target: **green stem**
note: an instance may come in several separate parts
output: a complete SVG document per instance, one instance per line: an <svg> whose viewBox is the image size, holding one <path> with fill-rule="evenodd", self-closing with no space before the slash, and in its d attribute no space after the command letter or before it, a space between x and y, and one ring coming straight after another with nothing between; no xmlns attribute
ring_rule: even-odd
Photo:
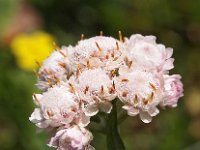
<svg viewBox="0 0 200 150"><path fill-rule="evenodd" d="M127 112L125 110L121 110L118 114L118 125L119 125L123 122L128 118Z"/></svg>
<svg viewBox="0 0 200 150"><path fill-rule="evenodd" d="M112 104L113 104L113 107L111 113L108 115L107 120L106 130L107 136L107 146L108 150L125 150L125 148L122 140L121 139L120 135L119 134L118 128L117 115L116 100L114 100Z"/></svg>

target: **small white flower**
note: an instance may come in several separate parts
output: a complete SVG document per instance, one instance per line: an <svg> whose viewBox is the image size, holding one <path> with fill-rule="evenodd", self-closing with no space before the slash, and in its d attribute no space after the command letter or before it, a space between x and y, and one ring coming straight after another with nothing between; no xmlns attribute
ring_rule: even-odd
<svg viewBox="0 0 200 150"><path fill-rule="evenodd" d="M69 63L68 54L74 49L70 46L68 47L62 47L62 49L55 51L44 61L38 73L39 77L37 85L39 89L45 90L55 84L60 83L60 81L66 81L68 76L71 74L71 69Z"/></svg>
<svg viewBox="0 0 200 150"><path fill-rule="evenodd" d="M162 89L160 81L153 73L141 71L142 70L135 70L131 72L126 74L121 75L117 78L116 79L116 88L118 95L119 99L126 105L122 107L127 110L129 115L132 116L136 116L134 115L140 114L140 118L141 118L143 122L147 123L151 121L151 117L157 115L158 111L157 106L159 104L162 97Z"/></svg>
<svg viewBox="0 0 200 150"><path fill-rule="evenodd" d="M90 68L105 67L106 70L112 70L120 66L123 56L123 49L125 48L123 44L117 40L111 37L98 36L85 40L80 41L74 49L70 59L71 59L72 66L81 66L81 68ZM75 71L78 68L74 68Z"/></svg>
<svg viewBox="0 0 200 150"><path fill-rule="evenodd" d="M85 116L80 107L80 101L73 93L69 92L69 88L65 86L59 85L61 86L56 86L52 88L49 88L47 92L45 92L41 95L38 96L38 94L34 96L34 100L38 103L36 103L39 107L40 108L36 108L29 119L34 123L40 128L45 128L49 126L52 127L58 127L62 125L67 125L73 122L74 122L82 126L86 126L89 122L89 117Z"/></svg>
<svg viewBox="0 0 200 150"><path fill-rule="evenodd" d="M74 83L76 91L81 99L84 101L86 115L91 116L96 115L99 110L99 109L103 111L109 113L111 110L112 106L110 102L111 101L116 97L116 95L115 88L113 82L104 70L100 69L92 69L94 70L89 69L82 72L80 74L77 79L73 79L71 80L75 80L71 82Z"/></svg>
<svg viewBox="0 0 200 150"><path fill-rule="evenodd" d="M75 125L70 127L61 129L58 131L57 132L55 136L51 138L50 142L49 142L48 146L57 148L57 150L94 150L94 149L90 144L90 143L93 138L92 134L86 129Z"/></svg>

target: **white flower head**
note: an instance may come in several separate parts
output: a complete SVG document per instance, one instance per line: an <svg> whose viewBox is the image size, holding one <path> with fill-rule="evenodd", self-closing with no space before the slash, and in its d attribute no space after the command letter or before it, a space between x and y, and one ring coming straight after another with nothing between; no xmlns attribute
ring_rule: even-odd
<svg viewBox="0 0 200 150"><path fill-rule="evenodd" d="M92 38L80 41L76 46L72 54L71 61L73 66L77 66L78 64L82 68L87 67L85 68L91 67L89 68L105 67L105 69L110 70L119 67L122 61L124 45L119 41L111 37L99 36L97 36Z"/></svg>
<svg viewBox="0 0 200 150"><path fill-rule="evenodd" d="M38 73L39 77L37 85L39 89L45 90L53 85L60 83L60 81L66 81L68 76L71 74L71 68L69 64L69 59L67 58L71 51L73 51L73 49L70 45L69 47L63 47L59 50L53 52L43 63Z"/></svg>
<svg viewBox="0 0 200 150"><path fill-rule="evenodd" d="M48 146L57 148L57 150L94 150L94 149L90 144L90 143L93 138L92 134L86 129L75 125L70 127L58 130L55 136L51 138L49 143Z"/></svg>
<svg viewBox="0 0 200 150"><path fill-rule="evenodd" d="M160 102L162 96L160 80L153 74L149 72L145 72L140 70L134 70L133 72L121 75L116 80L116 88L118 95L119 98L125 105L122 107L127 110L129 115L132 116L136 116L134 115L140 114L140 118L141 118L143 122L147 123L151 121L151 117L157 115L158 111L157 106Z"/></svg>
<svg viewBox="0 0 200 150"><path fill-rule="evenodd" d="M41 95L42 94L38 94L34 96L34 99L39 107L35 109L30 118L30 120L34 123L40 128L45 128L49 126L52 127L58 127L64 125L68 125L72 123L76 123L85 126L89 123L89 117L85 116L82 111L80 107L80 101L77 97L77 96L70 92L68 87L61 85L60 86L56 86L52 88L49 88L47 92L45 92Z"/></svg>
<svg viewBox="0 0 200 150"><path fill-rule="evenodd" d="M85 107L85 113L90 116L92 116L96 114L99 110L100 109L108 113L111 111L112 106L110 102L111 101L116 97L116 94L114 85L112 79L110 79L109 75L104 70L100 69L88 69L90 70L85 70L82 72L80 74L77 79L72 79L75 81L71 81L75 84L76 93L77 92L80 98L84 101Z"/></svg>

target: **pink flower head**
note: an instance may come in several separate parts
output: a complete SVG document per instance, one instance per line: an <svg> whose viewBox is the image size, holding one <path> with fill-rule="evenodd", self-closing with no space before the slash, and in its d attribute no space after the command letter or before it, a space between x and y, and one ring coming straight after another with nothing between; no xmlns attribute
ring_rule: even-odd
<svg viewBox="0 0 200 150"><path fill-rule="evenodd" d="M75 125L68 128L60 129L56 134L54 137L52 137L48 145L48 146L57 148L57 150L94 150L90 143L93 138L92 134L86 129Z"/></svg>
<svg viewBox="0 0 200 150"><path fill-rule="evenodd" d="M135 70L131 72L126 74L120 75L116 80L116 88L118 95L119 98L125 105L122 107L127 110L129 115L132 116L139 114L142 121L148 124L151 120L151 118L159 113L159 109L158 111L157 106L159 104L162 97L161 87L160 80L153 73L141 71L142 70Z"/></svg>
<svg viewBox="0 0 200 150"><path fill-rule="evenodd" d="M164 78L165 80L164 85L164 89L165 97L163 103L162 101L162 106L167 106L176 107L177 105L178 99L183 96L183 85L181 81L180 82L181 76L179 75L165 75Z"/></svg>
<svg viewBox="0 0 200 150"><path fill-rule="evenodd" d="M172 56L173 50L174 49L169 48L165 48L165 46L161 44L157 44L156 41L156 37L154 36L143 36L139 34L135 34L130 37L130 39L126 39L126 41L125 43L127 47L127 49L130 54L130 56L143 66L147 66L147 68L145 69L155 68L159 71L163 71L165 72L173 68L173 63L174 59L170 58Z"/></svg>

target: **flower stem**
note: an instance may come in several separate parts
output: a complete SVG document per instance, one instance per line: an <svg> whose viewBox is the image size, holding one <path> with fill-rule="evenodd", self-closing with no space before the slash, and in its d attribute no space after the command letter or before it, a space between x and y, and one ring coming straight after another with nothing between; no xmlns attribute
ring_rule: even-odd
<svg viewBox="0 0 200 150"><path fill-rule="evenodd" d="M118 125L119 125L123 122L128 118L127 112L125 110L121 110L118 114Z"/></svg>
<svg viewBox="0 0 200 150"><path fill-rule="evenodd" d="M107 135L107 146L108 150L125 150L125 148L122 140L121 139L120 135L119 135L117 119L117 115L116 100L113 100L112 105L113 103L113 107L111 113L108 115L107 120L106 133L107 133L106 137Z"/></svg>

